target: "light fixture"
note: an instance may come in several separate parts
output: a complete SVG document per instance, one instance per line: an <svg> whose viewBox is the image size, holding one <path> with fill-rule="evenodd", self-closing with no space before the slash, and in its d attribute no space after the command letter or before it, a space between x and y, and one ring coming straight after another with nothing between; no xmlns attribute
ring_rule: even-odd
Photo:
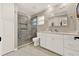
<svg viewBox="0 0 79 59"><path fill-rule="evenodd" d="M51 5L48 5L48 8L51 8Z"/></svg>
<svg viewBox="0 0 79 59"><path fill-rule="evenodd" d="M52 6L51 5L47 5L46 13L48 14L52 12L54 10Z"/></svg>
<svg viewBox="0 0 79 59"><path fill-rule="evenodd" d="M62 8L66 6L68 4L66 3L62 3L60 6L60 8Z"/></svg>
<svg viewBox="0 0 79 59"><path fill-rule="evenodd" d="M49 12L53 11L53 7L50 5L48 5L47 11Z"/></svg>
<svg viewBox="0 0 79 59"><path fill-rule="evenodd" d="M51 5L47 5L47 10L46 8L45 15L48 15L46 16L50 17L54 16L54 12L53 14L54 9Z"/></svg>

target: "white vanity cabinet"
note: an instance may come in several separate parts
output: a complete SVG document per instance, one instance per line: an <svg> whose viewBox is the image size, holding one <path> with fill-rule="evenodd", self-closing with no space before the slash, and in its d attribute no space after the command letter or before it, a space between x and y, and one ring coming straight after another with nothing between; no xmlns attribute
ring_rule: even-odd
<svg viewBox="0 0 79 59"><path fill-rule="evenodd" d="M38 33L38 37L40 37L40 46L45 48L49 50L57 53L61 55L63 55L63 37L64 36L55 34L43 33Z"/></svg>
<svg viewBox="0 0 79 59"><path fill-rule="evenodd" d="M38 33L38 37L40 37L40 46L45 48L49 50L57 53L61 55L68 56L79 56L79 39L74 40L76 39L73 38L77 36L74 34L62 34L48 33Z"/></svg>

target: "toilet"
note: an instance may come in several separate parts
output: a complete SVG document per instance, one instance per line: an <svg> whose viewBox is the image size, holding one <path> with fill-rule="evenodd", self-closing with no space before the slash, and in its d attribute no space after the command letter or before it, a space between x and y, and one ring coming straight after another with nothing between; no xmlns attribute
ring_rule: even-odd
<svg viewBox="0 0 79 59"><path fill-rule="evenodd" d="M34 46L38 46L39 44L39 37L36 37L32 39L32 40L34 44Z"/></svg>

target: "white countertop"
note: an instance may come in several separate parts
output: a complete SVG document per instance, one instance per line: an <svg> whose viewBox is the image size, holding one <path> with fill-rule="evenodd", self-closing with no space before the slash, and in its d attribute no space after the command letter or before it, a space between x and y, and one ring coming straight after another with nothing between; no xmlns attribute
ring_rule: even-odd
<svg viewBox="0 0 79 59"><path fill-rule="evenodd" d="M44 33L53 34L57 34L68 35L78 35L78 33L76 32L54 32L48 31L44 31L39 33Z"/></svg>

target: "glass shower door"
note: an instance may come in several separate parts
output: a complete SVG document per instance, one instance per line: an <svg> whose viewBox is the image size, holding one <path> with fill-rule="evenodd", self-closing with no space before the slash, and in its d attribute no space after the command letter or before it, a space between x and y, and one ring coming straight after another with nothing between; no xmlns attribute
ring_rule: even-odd
<svg viewBox="0 0 79 59"><path fill-rule="evenodd" d="M28 25L28 17L22 15L18 15L18 46L20 46L30 42L29 36Z"/></svg>

